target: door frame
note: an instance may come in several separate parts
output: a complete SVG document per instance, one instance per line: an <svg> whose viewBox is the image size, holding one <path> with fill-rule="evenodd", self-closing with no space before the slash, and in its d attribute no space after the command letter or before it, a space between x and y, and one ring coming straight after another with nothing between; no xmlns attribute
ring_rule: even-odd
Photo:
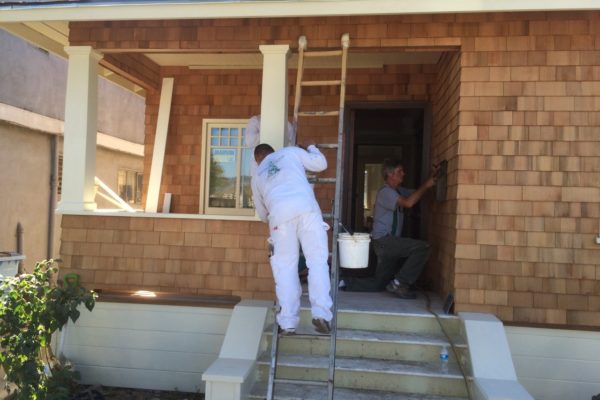
<svg viewBox="0 0 600 400"><path fill-rule="evenodd" d="M390 102L348 102L345 106L344 124L345 144L343 151L343 166L344 170L343 179L343 193L341 222L346 226L351 226L353 218L350 211L354 192L352 176L355 159L354 148L355 150L355 122L356 112L362 110L385 109L404 109L415 108L423 110L423 130L422 145L421 166L420 177L425 177L428 172L431 161L432 108L431 103L427 101L392 101ZM423 213L419 231L422 238L427 237L428 213Z"/></svg>

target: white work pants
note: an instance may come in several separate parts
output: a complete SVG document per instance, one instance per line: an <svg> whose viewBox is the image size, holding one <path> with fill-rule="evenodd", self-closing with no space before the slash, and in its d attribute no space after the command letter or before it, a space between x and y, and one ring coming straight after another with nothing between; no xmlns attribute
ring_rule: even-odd
<svg viewBox="0 0 600 400"><path fill-rule="evenodd" d="M276 295L281 308L276 320L282 329L295 329L299 323L300 300L302 291L298 273L299 243L302 247L309 272L308 276L309 296L311 307L312 317L331 321L332 317L331 307L329 267L327 262L328 258L328 243L327 232L328 226L323 222L322 217L319 213L307 213L274 227L269 227L274 250L270 260L275 282Z"/></svg>

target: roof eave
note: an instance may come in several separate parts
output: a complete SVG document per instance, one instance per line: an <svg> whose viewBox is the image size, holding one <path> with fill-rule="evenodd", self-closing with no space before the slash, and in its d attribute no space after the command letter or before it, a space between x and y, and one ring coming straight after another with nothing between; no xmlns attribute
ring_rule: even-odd
<svg viewBox="0 0 600 400"><path fill-rule="evenodd" d="M369 15L492 12L549 11L600 10L600 2L596 0L532 0L528 1L516 0L468 0L458 1L436 0L405 1L393 0L311 0L307 1L285 0L239 0L237 1L219 1L167 3L163 2L118 3L112 2L53 4L31 3L26 6L0 6L0 23L43 21L81 21L177 19L252 18L283 17L303 17Z"/></svg>

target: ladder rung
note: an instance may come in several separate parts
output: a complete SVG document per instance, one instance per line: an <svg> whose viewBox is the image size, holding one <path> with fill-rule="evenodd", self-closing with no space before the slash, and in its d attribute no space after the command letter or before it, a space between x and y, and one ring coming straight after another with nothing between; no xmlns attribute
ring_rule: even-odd
<svg viewBox="0 0 600 400"><path fill-rule="evenodd" d="M275 378L275 383L299 384L306 384L318 386L327 386L329 382L323 381L305 380L295 379Z"/></svg>
<svg viewBox="0 0 600 400"><path fill-rule="evenodd" d="M322 81L306 81L301 83L302 86L336 86L341 84L341 80L324 80Z"/></svg>
<svg viewBox="0 0 600 400"><path fill-rule="evenodd" d="M338 145L337 143L333 143L329 144L316 144L317 149L318 148L331 149L337 149Z"/></svg>
<svg viewBox="0 0 600 400"><path fill-rule="evenodd" d="M342 54L342 50L333 50L329 51L306 51L303 53L305 57L324 57L341 56Z"/></svg>
<svg viewBox="0 0 600 400"><path fill-rule="evenodd" d="M308 177L309 183L336 183L337 179L333 177L328 178L326 177Z"/></svg>
<svg viewBox="0 0 600 400"><path fill-rule="evenodd" d="M302 112L298 112L299 117L300 116L337 116L339 115L339 111L306 111Z"/></svg>

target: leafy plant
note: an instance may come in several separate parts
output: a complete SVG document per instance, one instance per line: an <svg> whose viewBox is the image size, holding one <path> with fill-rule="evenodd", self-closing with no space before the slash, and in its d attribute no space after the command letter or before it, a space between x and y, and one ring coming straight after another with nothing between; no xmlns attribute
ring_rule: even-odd
<svg viewBox="0 0 600 400"><path fill-rule="evenodd" d="M53 260L38 262L33 273L6 278L0 284L0 363L6 374L6 381L14 384L16 388L13 398L17 400L49 400L68 399L68 388L76 377L76 373L68 366L64 366L52 359L50 347L52 334L63 327L70 319L74 322L81 316L78 307L82 303L89 311L93 309L97 295L92 291L87 291L75 281L69 281L60 287L54 283L57 269Z"/></svg>

